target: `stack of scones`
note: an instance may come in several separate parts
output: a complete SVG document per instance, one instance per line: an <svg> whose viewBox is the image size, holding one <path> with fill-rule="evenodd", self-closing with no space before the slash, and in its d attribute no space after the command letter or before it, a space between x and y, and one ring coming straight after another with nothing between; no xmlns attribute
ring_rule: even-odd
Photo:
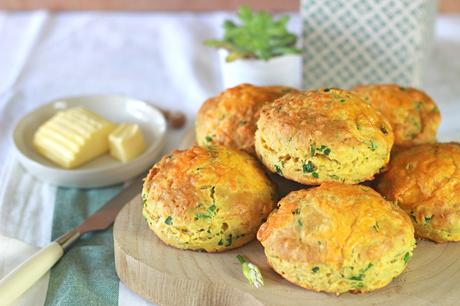
<svg viewBox="0 0 460 306"><path fill-rule="evenodd" d="M460 241L460 145L455 143L436 143L436 134L440 121L440 113L434 101L422 91L392 84L360 85L351 90L325 88L304 92L289 87L241 84L207 100L197 114L196 127L197 146L165 156L150 171L143 185L143 213L150 227L163 242L176 248L212 252L220 252L239 247L257 238L263 246L269 265L285 279L304 288L338 294L349 292L368 292L385 286L405 269L416 245L415 237L441 242ZM300 190L292 191L279 200L278 189L268 176L269 172L304 186Z"/></svg>

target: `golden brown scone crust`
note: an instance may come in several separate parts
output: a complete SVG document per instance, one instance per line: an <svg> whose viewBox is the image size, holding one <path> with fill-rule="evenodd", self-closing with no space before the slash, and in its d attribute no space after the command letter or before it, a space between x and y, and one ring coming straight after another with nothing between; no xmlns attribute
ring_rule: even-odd
<svg viewBox="0 0 460 306"><path fill-rule="evenodd" d="M291 282L305 288L320 291L332 292L338 294L350 291L355 292L367 292L383 287L403 271L415 247L414 230L409 217L396 205L387 201L371 188L359 185L348 185L336 183L325 183L319 187L291 192L278 203L279 208L273 211L266 222L260 228L256 236L263 246L269 263L276 272Z"/></svg>
<svg viewBox="0 0 460 306"><path fill-rule="evenodd" d="M408 87L401 87L395 84L376 84L372 85L359 85L352 90L359 95L366 101L381 112L389 121L392 126L395 138L394 143L397 150L418 144L427 143L432 143L436 141L437 130L439 126L441 118L439 110L435 103L427 94L420 90Z"/></svg>
<svg viewBox="0 0 460 306"><path fill-rule="evenodd" d="M456 143L439 143L437 144L427 144L419 145L401 152L392 158L388 170L379 180L377 187L378 191L390 200L397 202L401 208L411 216L417 236L438 242L455 241L460 241L460 145Z"/></svg>
<svg viewBox="0 0 460 306"><path fill-rule="evenodd" d="M321 89L299 93L290 93L263 107L257 126L255 145L258 157L268 169L285 177L303 184L316 185L326 182L340 182L353 184L372 179L389 161L390 153L393 143L393 136L391 127L386 119L377 111L359 97L351 92L339 89Z"/></svg>
<svg viewBox="0 0 460 306"><path fill-rule="evenodd" d="M256 123L259 117L260 109L262 106L275 100L288 92L295 91L295 89L283 86L256 86L248 84L242 84L235 87L227 89L215 97L208 99L201 107L197 115L195 126L197 143L202 146L217 144L240 149L254 155L254 136L256 128Z"/></svg>
<svg viewBox="0 0 460 306"><path fill-rule="evenodd" d="M145 180L142 193L144 205L143 214L150 227L161 240L167 244L181 249L202 250L209 252L218 252L239 247L253 239L260 225L266 218L274 206L275 191L273 186L255 159L243 151L218 146L214 146L205 148L196 146L187 150L181 151L174 151L171 155L163 157L150 171Z"/></svg>

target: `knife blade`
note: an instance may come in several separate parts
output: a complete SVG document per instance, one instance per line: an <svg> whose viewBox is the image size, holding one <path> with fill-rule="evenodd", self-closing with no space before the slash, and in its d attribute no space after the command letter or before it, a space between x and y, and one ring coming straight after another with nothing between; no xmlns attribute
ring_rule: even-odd
<svg viewBox="0 0 460 306"><path fill-rule="evenodd" d="M95 213L89 217L81 224L58 238L45 247L40 250L0 280L0 304L4 303L8 305L13 302L45 274L83 234L91 232L104 230L112 225L118 213L126 203L134 198L141 190L142 183L145 173L139 177L133 180L130 185L126 187L104 205Z"/></svg>
<svg viewBox="0 0 460 306"><path fill-rule="evenodd" d="M108 228L114 221L118 213L124 205L140 192L142 187L143 180L146 175L142 175L134 180L128 186L123 189L115 196L111 199L105 204L95 213L89 217L80 225L75 229L82 234L93 231L104 230Z"/></svg>

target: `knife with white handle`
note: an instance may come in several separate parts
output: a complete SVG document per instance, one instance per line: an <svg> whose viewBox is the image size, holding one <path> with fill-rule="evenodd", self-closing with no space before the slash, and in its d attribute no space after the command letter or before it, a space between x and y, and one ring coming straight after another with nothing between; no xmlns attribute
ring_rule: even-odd
<svg viewBox="0 0 460 306"><path fill-rule="evenodd" d="M13 302L45 274L83 234L96 231L101 231L106 229L112 225L118 213L124 205L140 192L144 175L134 179L132 183L109 201L95 213L89 217L80 225L64 234L36 253L0 280L0 305L8 305Z"/></svg>

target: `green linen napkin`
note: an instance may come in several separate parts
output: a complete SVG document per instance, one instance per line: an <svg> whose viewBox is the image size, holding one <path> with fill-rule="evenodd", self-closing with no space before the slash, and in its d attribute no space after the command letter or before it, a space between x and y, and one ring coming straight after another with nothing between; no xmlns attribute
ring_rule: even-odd
<svg viewBox="0 0 460 306"><path fill-rule="evenodd" d="M46 301L45 305L118 305L118 287L119 283L114 264L113 235L112 228L105 231L85 236L72 247L51 271ZM55 239L67 231L80 224L84 219L92 214L121 190L122 184L105 188L83 190L66 188L58 188L56 197L52 229L52 239Z"/></svg>

